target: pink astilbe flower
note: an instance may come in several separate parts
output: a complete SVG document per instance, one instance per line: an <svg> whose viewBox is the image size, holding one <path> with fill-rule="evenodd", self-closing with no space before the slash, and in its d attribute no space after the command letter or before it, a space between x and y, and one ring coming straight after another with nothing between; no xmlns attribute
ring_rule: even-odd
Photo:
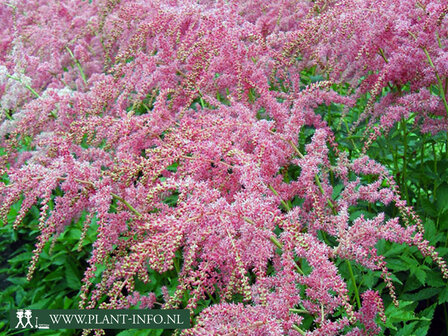
<svg viewBox="0 0 448 336"><path fill-rule="evenodd" d="M268 307L258 306L247 308L240 304L233 304L223 303L204 310L195 328L184 332L185 335L242 335L284 335L284 331L281 325L281 321L275 318Z"/></svg>
<svg viewBox="0 0 448 336"><path fill-rule="evenodd" d="M374 139L382 132L386 132L398 121L412 113L417 115L416 121L423 132L435 133L446 129L448 114L445 79L447 75L447 5L442 1L435 0L417 1L354 1L339 0L315 4L315 15L307 15L290 35L281 55L276 57L285 67L289 67L298 54L306 60L315 64L328 74L330 80L350 83L355 98L368 92L370 97L364 112L354 125L352 130L362 121L368 119L370 127L366 133L366 150ZM432 107L425 107L428 98L419 97L419 94L435 87L439 95L432 95ZM378 120L380 125L376 132L374 125Z"/></svg>
<svg viewBox="0 0 448 336"><path fill-rule="evenodd" d="M446 263L423 238L423 226L417 215L400 197L399 189L385 167L366 156L351 159L337 144L334 133L316 109L319 105L335 103L353 107L356 99L331 91L333 81L349 81L353 85L366 75L353 97L369 92L379 93L389 82L396 86L411 82L412 91L401 96L392 92L376 105L373 97L364 117L380 118L384 130L413 110L423 122L423 129L435 132L446 124L430 125L433 115L441 116L441 101L426 89L435 82L435 70L425 63L425 50L433 57L438 74L445 75L444 55L429 34L433 28L442 34L445 9L428 0L423 5L430 15L420 22L413 19L423 11L405 2L386 1L390 8L372 1L231 1L70 1L16 1L12 9L0 7L0 28L0 53L0 99L3 103L0 132L5 155L1 156L0 169L9 176L1 185L1 217L6 220L9 208L17 201L23 201L14 226L21 225L26 214L35 203L40 207L39 236L28 273L32 276L43 248L83 213L86 217L82 238L94 218L99 226L80 292L79 307L116 309L130 306L199 309L205 300L217 301L193 317L195 325L183 334L314 335L360 334L359 323L372 334L377 333L376 316L383 316L380 296L371 290L363 294L364 305L357 312L351 304L347 284L337 266L337 260L350 260L369 270L380 270L395 302L393 283L383 256L378 255L375 245L381 240L417 246L423 255L432 257L448 278ZM370 219L360 216L350 221L350 208L361 202L397 206L401 217L387 218L382 212ZM175 274L177 282L172 292L164 286L162 294L138 291L137 281L149 284L151 272ZM315 64L328 71L330 79L301 88L300 71ZM300 147L298 140L305 128L313 132L309 143ZM305 313L313 317L313 328L304 332L301 325ZM332 173L341 181L341 193L334 199ZM295 180L284 179L289 167L299 171ZM399 51L410 47L404 60L398 58ZM404 76L403 67L414 70ZM364 175L371 175L371 182L365 182ZM6 18L14 12L14 21Z"/></svg>

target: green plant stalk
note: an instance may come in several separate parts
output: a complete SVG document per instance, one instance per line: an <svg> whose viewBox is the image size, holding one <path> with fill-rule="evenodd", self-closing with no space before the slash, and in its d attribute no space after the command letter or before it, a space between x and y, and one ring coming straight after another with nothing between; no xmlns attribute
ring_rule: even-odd
<svg viewBox="0 0 448 336"><path fill-rule="evenodd" d="M394 174L395 176L398 172L399 173L398 157L398 153L397 146L392 146L394 147L392 152L394 163ZM400 183L400 182L397 178L397 182Z"/></svg>
<svg viewBox="0 0 448 336"><path fill-rule="evenodd" d="M310 314L307 310L303 309L299 309L291 308L288 310L293 313L302 314Z"/></svg>
<svg viewBox="0 0 448 336"><path fill-rule="evenodd" d="M137 217L141 217L142 215L130 204L125 200L119 196L113 193L112 192L111 196L116 199L118 200L128 207L133 213L137 215Z"/></svg>
<svg viewBox="0 0 448 336"><path fill-rule="evenodd" d="M8 3L4 3L5 5L9 7L14 9L15 11L17 8L17 7L13 5Z"/></svg>
<svg viewBox="0 0 448 336"><path fill-rule="evenodd" d="M404 146L403 161L402 182L406 199L408 204L409 204L409 198L407 184L407 154L408 150L407 131L406 120L404 119L403 118L402 123L403 138Z"/></svg>
<svg viewBox="0 0 448 336"><path fill-rule="evenodd" d="M301 329L297 326L296 325L292 325L292 328L298 332L302 335L306 335L306 333Z"/></svg>
<svg viewBox="0 0 448 336"><path fill-rule="evenodd" d="M322 303L320 304L321 308L321 323L323 324L325 319L324 310L323 304Z"/></svg>
<svg viewBox="0 0 448 336"><path fill-rule="evenodd" d="M440 37L438 32L436 32L436 36L439 48L443 48Z"/></svg>
<svg viewBox="0 0 448 336"><path fill-rule="evenodd" d="M385 55L385 54L382 48L379 48L379 53L386 63L386 64L389 63L389 62L386 56Z"/></svg>
<svg viewBox="0 0 448 336"><path fill-rule="evenodd" d="M438 83L439 93L443 101L444 105L447 114L448 116L448 104L445 96L445 92L442 81L438 73L426 47L424 47L422 48L427 58L430 65L434 70L436 78Z"/></svg>
<svg viewBox="0 0 448 336"><path fill-rule="evenodd" d="M67 45L65 48L67 50L74 61L76 65L80 72L81 77L85 85L86 84L87 86L87 80L84 72L80 63L76 58L71 50Z"/></svg>
<svg viewBox="0 0 448 336"><path fill-rule="evenodd" d="M274 236L270 236L270 241L277 247L281 250L282 250L283 246L281 242ZM296 262L294 260L295 267L299 274L304 275L304 273ZM253 220L249 218L244 216L243 219L245 221L249 223L250 224L255 225L254 221ZM232 214L230 213L229 213L227 214Z"/></svg>
<svg viewBox="0 0 448 336"><path fill-rule="evenodd" d="M41 96L29 85L23 82L20 78L12 76L8 74L6 76L11 79L18 81L20 83L28 90L37 98L41 98ZM51 111L50 114L55 118L57 118L57 114L53 111ZM7 114L8 115L6 115L8 119L13 120L13 118Z"/></svg>
<svg viewBox="0 0 448 336"><path fill-rule="evenodd" d="M288 212L289 210L290 212L291 208L285 201L281 199L281 203L285 208ZM275 196L280 197L277 191L270 185L267 187L273 192Z"/></svg>
<svg viewBox="0 0 448 336"><path fill-rule="evenodd" d="M5 110L5 115L8 120L14 120L11 115L7 112Z"/></svg>
<svg viewBox="0 0 448 336"><path fill-rule="evenodd" d="M321 195L325 195L325 193L320 180L318 176L319 175L315 175L315 181L318 186L320 191L323 194ZM333 214L336 214L337 212L335 207L333 203L329 198L327 201L327 203L330 207L332 210Z"/></svg>
<svg viewBox="0 0 448 336"><path fill-rule="evenodd" d="M289 143L292 147L299 157L299 158L304 159L304 156L293 142L287 140L280 135L272 131L270 131L271 134L279 136L281 139ZM322 186L318 175L315 175L315 180L322 194L324 194L324 191ZM334 215L336 210L334 205L330 199L327 200L329 206L332 208ZM279 196L277 192L272 186L268 186L271 191L277 196ZM290 211L290 206L282 201L282 203L288 211L289 209Z"/></svg>
<svg viewBox="0 0 448 336"><path fill-rule="evenodd" d="M423 176L424 172L424 148L426 143L425 140L425 136L423 136L421 149L420 156L420 175ZM419 203L423 202L422 201L422 195L423 193L421 188L419 186ZM427 190L426 183L424 183L424 190Z"/></svg>
<svg viewBox="0 0 448 336"><path fill-rule="evenodd" d="M434 173L437 174L437 154L435 146L435 144L433 141L432 146L433 153L434 159L434 163L433 170L434 168ZM433 190L433 201L435 202L436 187L436 183L434 181Z"/></svg>
<svg viewBox="0 0 448 336"><path fill-rule="evenodd" d="M445 133L446 138L445 143L445 158L448 159L448 132Z"/></svg>
<svg viewBox="0 0 448 336"><path fill-rule="evenodd" d="M178 261L177 257L174 257L173 259L173 263L177 274L181 273L180 272L179 259Z"/></svg>
<svg viewBox="0 0 448 336"><path fill-rule="evenodd" d="M445 78L445 84L444 89L445 97L448 93L448 77Z"/></svg>
<svg viewBox="0 0 448 336"><path fill-rule="evenodd" d="M303 160L304 156L297 147L292 141L288 141L280 136L281 139L289 143L300 158ZM319 188L319 189L323 195L325 193L318 175L315 175L315 181ZM330 199L327 200L328 205L332 208L333 214L336 214L336 210L334 205ZM277 196L279 196L272 186L269 186L269 189ZM282 203L288 211L291 209L289 205L282 201ZM275 135L277 133L272 132L271 133Z"/></svg>
<svg viewBox="0 0 448 336"><path fill-rule="evenodd" d="M349 270L350 276L353 283L355 293L356 301L359 309L360 307L361 309L361 305L359 292L357 287L356 282L351 264L349 260L346 260L347 265Z"/></svg>
<svg viewBox="0 0 448 336"><path fill-rule="evenodd" d="M217 304L217 300L212 296L214 295L211 295L207 290L206 292L207 294L210 299L213 303L213 304Z"/></svg>
<svg viewBox="0 0 448 336"><path fill-rule="evenodd" d="M6 76L11 79L15 80L22 84L26 88L33 94L38 98L40 98L40 96L32 87L25 83L19 78L12 76L8 74Z"/></svg>
<svg viewBox="0 0 448 336"><path fill-rule="evenodd" d="M271 242L281 250L282 250L283 246L282 244L276 237L272 236L270 238ZM304 275L304 273L294 260L295 267L298 273L302 275Z"/></svg>
<svg viewBox="0 0 448 336"><path fill-rule="evenodd" d="M360 154L360 150L358 149L356 144L353 139L356 136L350 135L352 136L348 136L345 138L349 138L353 146L353 147L357 154ZM350 130L347 122L344 118L344 123L346 127L347 133L350 134Z"/></svg>
<svg viewBox="0 0 448 336"><path fill-rule="evenodd" d="M328 120L328 124L332 126L333 122L332 120L331 109L331 104L329 105L327 105L327 110Z"/></svg>

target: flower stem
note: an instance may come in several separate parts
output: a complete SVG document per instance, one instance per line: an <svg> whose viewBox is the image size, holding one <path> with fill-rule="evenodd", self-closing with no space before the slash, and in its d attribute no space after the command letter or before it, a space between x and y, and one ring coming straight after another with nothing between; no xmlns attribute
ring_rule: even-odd
<svg viewBox="0 0 448 336"><path fill-rule="evenodd" d="M275 245L280 249L284 248L280 241L275 237L274 236L270 236L270 238L271 242ZM304 273L301 269L294 260L294 264L297 271L299 273L302 275L304 275Z"/></svg>
<svg viewBox="0 0 448 336"><path fill-rule="evenodd" d="M435 74L438 84L439 93L443 101L444 105L447 114L448 116L448 104L445 96L445 92L442 81L433 62L429 53L425 46L422 48L427 58L430 65L434 70Z"/></svg>
<svg viewBox="0 0 448 336"><path fill-rule="evenodd" d="M289 140L290 141L287 140L279 134L276 133L272 131L270 131L271 134L276 135L281 139L289 143L299 157L300 159L304 159L305 157L293 142ZM318 175L315 175L315 181L319 188L319 189L324 196L325 193ZM333 214L337 214L336 209L331 199L328 199L327 201L328 205L332 208ZM273 186L269 186L269 188L272 191L278 196L278 193L271 187ZM290 210L289 204L287 210ZM283 205L284 201L282 201Z"/></svg>
<svg viewBox="0 0 448 336"><path fill-rule="evenodd" d="M23 82L20 78L12 76L8 74L6 76L9 78L17 81L23 85L33 94L38 98L40 98L40 95L29 85Z"/></svg>
<svg viewBox="0 0 448 336"><path fill-rule="evenodd" d="M283 205L288 212L289 210L290 212L291 208L288 203L287 203L282 199L280 200L282 205ZM280 197L277 191L270 185L267 187L278 197Z"/></svg>
<svg viewBox="0 0 448 336"><path fill-rule="evenodd" d="M281 250L282 250L283 246L281 242L274 236L270 236L270 241L277 247ZM250 224L255 225L255 222L251 219L245 216L242 216L243 220ZM302 275L304 275L304 273L296 262L294 260L295 267L298 273L299 273ZM224 211L225 214L233 216L237 216L237 215L227 211Z"/></svg>
<svg viewBox="0 0 448 336"><path fill-rule="evenodd" d="M67 50L74 61L76 65L80 72L81 77L85 85L86 84L87 86L87 80L84 72L80 63L77 58L76 58L71 50L67 45L65 48Z"/></svg>
<svg viewBox="0 0 448 336"><path fill-rule="evenodd" d="M111 196L116 199L118 200L128 207L129 209L130 210L139 217L143 216L130 204L125 200L119 196L113 193L111 193Z"/></svg>
<svg viewBox="0 0 448 336"><path fill-rule="evenodd" d="M299 309L291 308L288 310L293 313L302 314L310 314L307 310L303 309Z"/></svg>
<svg viewBox="0 0 448 336"><path fill-rule="evenodd" d="M359 309L360 307L361 309L361 305L359 293L356 282L351 264L349 260L346 260L347 265L349 270L350 276L353 283L356 299L356 301Z"/></svg>
<svg viewBox="0 0 448 336"><path fill-rule="evenodd" d="M305 335L307 334L304 332L304 331L294 324L293 323L292 328L296 331L300 333L300 334L304 336Z"/></svg>
<svg viewBox="0 0 448 336"><path fill-rule="evenodd" d="M437 176L438 173L437 170L438 165L437 164L437 153L435 145L435 142L432 142L432 148L434 159L434 164L433 168L434 172ZM434 203L436 201L435 197L437 186L435 181L434 180L433 189L433 199Z"/></svg>
<svg viewBox="0 0 448 336"><path fill-rule="evenodd" d="M379 51L379 53L386 63L390 63L389 62L386 56L385 55L385 54L382 48L380 46Z"/></svg>
<svg viewBox="0 0 448 336"><path fill-rule="evenodd" d="M404 150L403 155L403 163L402 180L402 184L404 189L404 193L407 201L409 205L409 198L407 184L407 153L408 149L407 134L407 130L406 121L407 120L403 119L401 124L403 133Z"/></svg>
<svg viewBox="0 0 448 336"><path fill-rule="evenodd" d="M22 84L27 89L37 98L38 98L42 97L29 85L23 82L20 78L7 74L6 76L11 79L15 80ZM53 111L51 111L50 114L55 118L57 118L57 114ZM13 119L12 117L7 115L8 119L12 120Z"/></svg>

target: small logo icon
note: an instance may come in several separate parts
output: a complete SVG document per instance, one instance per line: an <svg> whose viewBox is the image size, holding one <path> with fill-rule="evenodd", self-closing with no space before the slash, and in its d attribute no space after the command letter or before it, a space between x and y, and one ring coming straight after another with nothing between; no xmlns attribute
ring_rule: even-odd
<svg viewBox="0 0 448 336"><path fill-rule="evenodd" d="M32 315L32 311L30 310L25 310L25 316L26 320L27 320L25 325L24 328L25 328L29 325L30 328L33 328L34 327L31 322Z"/></svg>
<svg viewBox="0 0 448 336"><path fill-rule="evenodd" d="M22 320L23 320L24 314L24 313L22 309L18 309L16 313L16 316L18 320L18 322L15 328L20 328L18 327L24 328L25 328L25 327Z"/></svg>
<svg viewBox="0 0 448 336"><path fill-rule="evenodd" d="M26 327L34 328L34 327L31 321L32 315L32 311L30 310L17 309L16 315L18 320L18 322L15 328L19 328L20 327L25 329ZM24 325L24 318L26 319L26 323Z"/></svg>

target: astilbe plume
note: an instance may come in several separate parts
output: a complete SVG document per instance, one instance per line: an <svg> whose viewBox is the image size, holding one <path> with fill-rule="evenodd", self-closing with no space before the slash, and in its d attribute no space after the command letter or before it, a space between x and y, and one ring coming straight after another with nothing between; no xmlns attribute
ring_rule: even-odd
<svg viewBox="0 0 448 336"><path fill-rule="evenodd" d="M37 203L40 208L39 228L41 232L27 276L34 273L41 250L84 212L87 216L83 236L93 218L98 222L97 236L82 285L80 308L124 308L132 306L196 309L201 300L212 298L220 301L200 312L193 329L185 330L184 334L304 335L300 327L304 313L314 317L314 327L307 335L377 334L376 316L384 317L381 298L374 290L362 293L363 303L358 311L351 305L347 285L336 265L336 260L353 260L369 270L380 270L395 302L394 287L383 256L374 249L380 239L417 246L425 257L430 255L448 277L445 262L423 238L423 228L414 212L400 197L397 185L384 167L365 156L354 159L339 151L333 132L315 109L318 105L334 103L352 106L354 100L331 91L331 82L319 82L300 90L300 71L315 62L331 69L331 81L340 78L354 82L364 75L364 66L376 71L359 86L360 93L394 82L413 81L413 92L389 102L395 108L415 104L412 97L425 101L437 115L440 103L423 89L434 82L435 73L424 63L423 45L432 56L436 53L433 39L413 46L419 68L408 78L399 77L394 53L416 43L405 30L421 32L426 21L399 30L389 25L380 32L367 30L378 37L370 46L333 44L341 37L329 34L317 44L325 30L335 32L342 13L348 14L346 32L357 43L364 42L367 31L356 25L360 20L388 18L375 14L389 7L371 2L355 2L364 6L352 12L350 2L264 1L94 1L23 1L0 6L1 25L0 86L2 105L2 172L8 172L8 182L3 183L0 214L5 219L12 204L24 198L14 226L20 225L28 210ZM161 273L175 269L178 283L175 292L163 291L163 297L137 291L135 281L150 282L149 271ZM350 221L350 207L362 202L396 204L405 226L381 213L371 220L362 216ZM297 140L306 127L315 133L301 152ZM282 172L293 166L300 171L296 179L286 181ZM331 174L341 181L342 190L335 200ZM437 28L441 39L447 34L435 20L426 22ZM403 26L417 9L408 6ZM428 110L416 104L415 111L429 117ZM303 48L303 60L295 59L297 46ZM441 11L428 3L425 8L437 14ZM169 196L177 196L176 204L167 204ZM381 47L388 60L375 55ZM301 200L301 206L291 206L293 198ZM176 265L178 253L182 254L182 265ZM319 33L312 39L305 38L309 32ZM347 74L337 71L351 65ZM373 176L368 184L362 177ZM435 65L442 62L434 56ZM27 143L27 150L18 150Z"/></svg>
<svg viewBox="0 0 448 336"><path fill-rule="evenodd" d="M315 15L308 17L290 36L285 53L280 59L286 66L296 61L298 52L311 64L316 64L333 81L341 83L349 83L354 99L365 93L371 94L366 107L355 126L367 119L369 123L364 151L380 133L387 132L393 125L404 118L414 116L416 125L424 132L436 133L447 130L448 107L446 95L447 91L448 20L447 15L448 7L445 1L437 0L411 1L384 0L380 1L357 1L336 0L315 3Z"/></svg>

